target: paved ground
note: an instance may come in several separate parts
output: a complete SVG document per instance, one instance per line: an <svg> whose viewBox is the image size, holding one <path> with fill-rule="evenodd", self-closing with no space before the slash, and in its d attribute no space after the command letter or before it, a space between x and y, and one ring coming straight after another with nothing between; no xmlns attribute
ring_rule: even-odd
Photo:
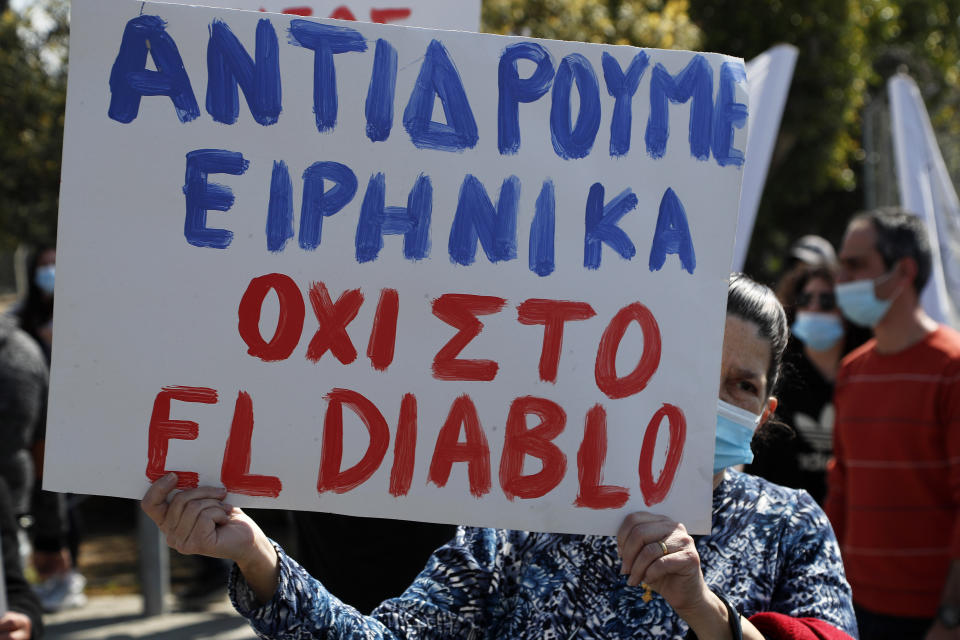
<svg viewBox="0 0 960 640"><path fill-rule="evenodd" d="M142 605L138 575L138 540L136 532L138 508L136 501L98 496L91 496L77 503L83 533L79 558L79 569L87 579L88 604L82 608L46 616L47 638L54 640L133 640L148 639L171 640L252 640L256 637L244 619L235 612L225 597L202 612L174 611L163 616L148 618L141 617ZM170 551L171 591L190 586L198 568L195 559ZM294 543L285 513L277 510L261 510L256 513L258 521L269 526L267 534L291 548Z"/></svg>
<svg viewBox="0 0 960 640"><path fill-rule="evenodd" d="M202 612L175 612L152 618L141 618L142 601L139 595L92 596L87 605L82 608L50 615L45 617L47 628L46 638L53 640L130 640L139 639L176 640L252 640L256 638L246 621L235 612L226 598Z"/></svg>

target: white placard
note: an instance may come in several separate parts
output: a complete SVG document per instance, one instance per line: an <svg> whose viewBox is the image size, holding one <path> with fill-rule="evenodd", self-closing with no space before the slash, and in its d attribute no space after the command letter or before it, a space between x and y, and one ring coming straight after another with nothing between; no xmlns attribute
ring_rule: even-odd
<svg viewBox="0 0 960 640"><path fill-rule="evenodd" d="M190 3L206 6L271 12L295 15L386 24L396 24L429 28L458 30L475 32L480 30L480 0L405 0L386 3L369 0L196 0Z"/></svg>
<svg viewBox="0 0 960 640"><path fill-rule="evenodd" d="M745 143L746 93L742 61L724 56L470 34L150 3L129 12L106 0L77 0L74 5L59 230L54 350L45 489L137 497L165 470L185 471L180 480L228 486L231 503L562 532L614 533L625 512L646 510L669 514L696 532L708 531L720 347L741 173L738 156ZM231 68L247 83L233 95Z"/></svg>

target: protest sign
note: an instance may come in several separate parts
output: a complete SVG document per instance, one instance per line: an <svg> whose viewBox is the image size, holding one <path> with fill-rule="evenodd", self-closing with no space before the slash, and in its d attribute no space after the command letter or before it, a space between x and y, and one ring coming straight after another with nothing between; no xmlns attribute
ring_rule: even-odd
<svg viewBox="0 0 960 640"><path fill-rule="evenodd" d="M480 31L480 0L408 0L386 3L367 0L205 0L201 3L205 6L264 11L314 17L422 27L468 31Z"/></svg>
<svg viewBox="0 0 960 640"><path fill-rule="evenodd" d="M59 237L52 385L45 487L54 490L136 497L167 470L178 470L182 485L226 485L232 503L550 531L612 534L629 510L666 513L698 533L709 530L713 447L724 312L746 132L746 91L743 61L723 56L449 32L162 4L81 0L73 8Z"/></svg>

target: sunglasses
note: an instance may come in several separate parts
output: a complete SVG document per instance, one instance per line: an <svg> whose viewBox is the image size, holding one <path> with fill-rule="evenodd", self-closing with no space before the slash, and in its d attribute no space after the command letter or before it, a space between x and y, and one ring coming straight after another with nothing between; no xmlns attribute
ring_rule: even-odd
<svg viewBox="0 0 960 640"><path fill-rule="evenodd" d="M823 292L816 294L801 292L796 297L795 303L797 307L808 307L814 299L818 300L820 308L824 311L831 311L836 309L836 295L832 292Z"/></svg>

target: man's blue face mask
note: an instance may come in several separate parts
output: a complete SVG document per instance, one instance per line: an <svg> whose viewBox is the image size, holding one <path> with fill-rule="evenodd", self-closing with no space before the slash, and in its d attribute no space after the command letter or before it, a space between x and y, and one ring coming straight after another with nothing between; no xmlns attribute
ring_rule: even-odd
<svg viewBox="0 0 960 640"><path fill-rule="evenodd" d="M721 472L728 467L752 462L753 455L750 445L755 431L762 417L718 399L716 437L715 441L714 474Z"/></svg>
<svg viewBox="0 0 960 640"><path fill-rule="evenodd" d="M899 292L894 293L889 299L883 300L877 298L875 291L875 284L889 277L893 271L875 279L865 279L836 285L835 290L838 305L846 318L859 326L872 328L876 326L887 312Z"/></svg>

